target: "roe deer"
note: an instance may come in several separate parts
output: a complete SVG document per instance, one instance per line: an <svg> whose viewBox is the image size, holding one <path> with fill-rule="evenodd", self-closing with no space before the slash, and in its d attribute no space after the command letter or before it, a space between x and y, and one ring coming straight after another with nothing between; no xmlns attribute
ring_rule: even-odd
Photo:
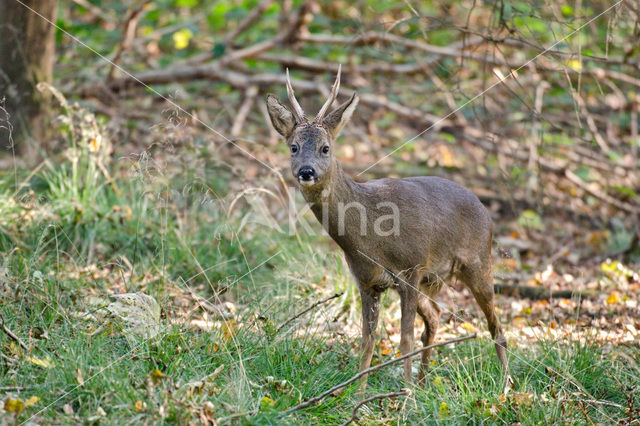
<svg viewBox="0 0 640 426"><path fill-rule="evenodd" d="M419 314L426 325L421 340L425 346L433 343L438 328L439 308L433 299L446 281L454 277L463 282L471 291L485 316L505 378L505 386L512 382L508 374L505 339L494 308L491 254L492 224L490 214L471 191L451 181L437 177L385 178L358 183L347 176L334 155L334 141L353 113L358 102L357 94L331 112L327 113L338 93L340 81L340 69L329 97L313 121L309 121L295 97L287 69L286 86L291 112L272 95L267 95L266 103L273 126L286 140L291 149L291 171L312 211L331 237L342 249L360 292L362 305L362 337L360 371L368 368L371 362L378 319L381 292L389 288L396 290L401 298L401 353L405 354L413 350L415 314ZM421 382L428 367L430 350L422 353ZM406 380L411 383L411 359L406 359L403 366ZM382 231L381 222L394 220L393 229Z"/></svg>

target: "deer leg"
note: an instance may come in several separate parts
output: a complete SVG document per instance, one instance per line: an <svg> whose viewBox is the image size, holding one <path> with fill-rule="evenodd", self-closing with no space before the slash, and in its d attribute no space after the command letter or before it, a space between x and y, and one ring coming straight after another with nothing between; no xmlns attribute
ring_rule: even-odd
<svg viewBox="0 0 640 426"><path fill-rule="evenodd" d="M439 320L440 310L436 303L432 301L429 297L419 292L417 311L424 323L425 327L424 331L422 334L421 339L423 346L427 346L433 344L437 331ZM425 375L428 370L432 348L422 352L421 368L419 372L418 381L419 383L424 384L426 379Z"/></svg>
<svg viewBox="0 0 640 426"><path fill-rule="evenodd" d="M399 290L401 301L401 329L400 350L403 356L412 351L414 344L414 325L418 302L418 291L415 285L410 286L406 285ZM412 372L411 368L412 362L411 358L408 358L403 361L405 381L412 383ZM414 279L408 282L416 282Z"/></svg>
<svg viewBox="0 0 640 426"><path fill-rule="evenodd" d="M491 272L490 263L488 267L463 267L462 274L462 279L471 291L478 304L485 315L490 333L493 339L498 359L500 363L505 379L504 384L505 388L513 384L512 380L509 373L506 351L507 342L505 338L494 307L494 293L493 278Z"/></svg>
<svg viewBox="0 0 640 426"><path fill-rule="evenodd" d="M378 322L380 299L380 294L373 290L360 287L361 300L362 306L362 332L361 355L359 370L360 372L369 368L371 363L375 341L375 336ZM366 387L367 375L363 375L361 387Z"/></svg>

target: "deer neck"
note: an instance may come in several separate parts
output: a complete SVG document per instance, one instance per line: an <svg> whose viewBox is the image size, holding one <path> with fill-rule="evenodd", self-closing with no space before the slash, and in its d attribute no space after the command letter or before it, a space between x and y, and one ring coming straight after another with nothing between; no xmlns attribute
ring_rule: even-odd
<svg viewBox="0 0 640 426"><path fill-rule="evenodd" d="M303 187L302 192L305 199L309 204L312 211L327 233L344 249L353 245L353 241L356 241L356 236L360 231L360 216L353 217L348 210L346 214L340 214L340 210L351 203L359 201L357 189L358 184L345 174L341 165L338 161L334 160L331 171L327 180L321 188L307 190ZM345 220L341 227L339 222L341 217Z"/></svg>

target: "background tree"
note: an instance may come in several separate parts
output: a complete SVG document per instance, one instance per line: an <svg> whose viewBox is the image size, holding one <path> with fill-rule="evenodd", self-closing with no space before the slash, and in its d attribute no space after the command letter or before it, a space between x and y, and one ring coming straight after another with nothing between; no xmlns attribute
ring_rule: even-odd
<svg viewBox="0 0 640 426"><path fill-rule="evenodd" d="M6 112L10 118L10 122L12 130L5 124L0 132L0 146L3 150L12 149L12 141L16 142L16 150L23 151L26 139L30 137L41 142L46 134L44 97L36 88L37 83L42 81L51 82L55 50L55 28L47 20L55 22L57 0L24 0L23 4L13 0L0 0L0 64L0 99L4 98Z"/></svg>

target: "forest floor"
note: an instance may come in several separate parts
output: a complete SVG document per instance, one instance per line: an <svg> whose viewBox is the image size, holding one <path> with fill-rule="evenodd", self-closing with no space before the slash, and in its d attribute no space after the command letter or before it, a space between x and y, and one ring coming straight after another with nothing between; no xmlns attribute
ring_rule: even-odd
<svg viewBox="0 0 640 426"><path fill-rule="evenodd" d="M234 171L222 164L203 160L216 155L202 147L185 147L164 157L155 154L121 157L114 165L99 138L91 138L70 150L58 162L46 161L33 170L16 168L0 174L0 307L2 318L0 376L0 424L133 423L163 423L340 424L350 419L359 402L372 396L403 391L406 395L377 399L358 408L356 422L370 424L473 423L633 423L640 419L640 311L640 267L625 248L634 246L622 228L606 229L559 213L541 215L529 209L518 215L503 214L494 204L487 204L495 219L494 266L498 288L497 308L509 342L509 362L516 385L504 395L501 374L485 321L468 291L454 282L437 297L443 311L437 341L478 333L477 338L435 349L425 387L414 387L402 381L399 363L372 374L365 392L353 385L311 407L285 414L286 410L353 376L357 372L360 316L357 291L339 250L320 230L308 211L302 218L310 223L310 232L290 232L282 207L284 186L277 176L257 186L236 183ZM396 294L385 293L374 366L397 356L399 336L399 305ZM140 292L152 297L117 298L119 294ZM178 169L170 156L180 157ZM341 296L316 303L337 293Z"/></svg>

